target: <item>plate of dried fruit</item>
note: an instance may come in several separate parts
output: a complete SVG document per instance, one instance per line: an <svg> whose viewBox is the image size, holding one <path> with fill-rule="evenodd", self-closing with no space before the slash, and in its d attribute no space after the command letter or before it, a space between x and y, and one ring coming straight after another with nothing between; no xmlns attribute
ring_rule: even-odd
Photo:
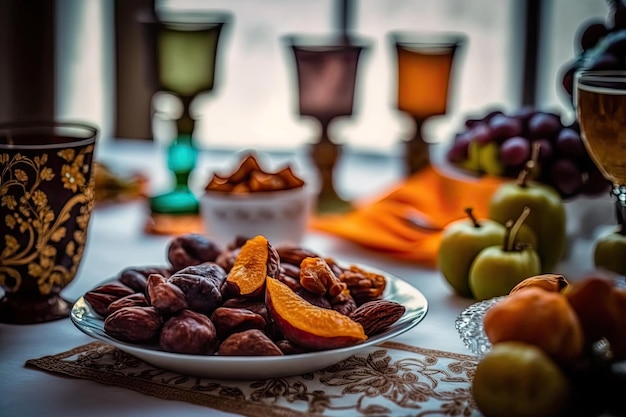
<svg viewBox="0 0 626 417"><path fill-rule="evenodd" d="M203 354L174 352L169 348L192 334L196 335L197 321L188 328L195 330L175 337L165 350L162 335L167 325L160 323L155 324L160 327L161 337L139 342L127 340L128 332L115 333L105 328L105 320L120 311L111 312L106 318L98 312L98 304L108 296L104 293L112 289L114 294L120 282L118 278L107 281L97 288L105 286L109 290L94 295L95 288L76 301L70 315L71 321L79 330L95 339L108 343L154 366L183 374L222 379L263 379L299 375L322 369L339 362L370 347L395 337L415 327L427 315L428 303L424 295L414 286L391 274L366 265L349 265L355 271L363 271L385 279L384 291L374 300L374 304L401 305L403 309L390 325L381 327L386 311L376 311L376 320L372 317L369 323L379 327L360 338L356 337L347 343L345 334L338 337L316 338L302 337L302 329L290 329L289 325L281 327L272 322L285 335L289 334L292 340L315 342L306 344L306 349L293 345L284 347L277 342L281 350L269 355L254 355L249 351L242 354L221 354L228 338L219 341L220 345ZM317 307L305 306L299 296L293 297L288 286L278 279L268 277L263 290L268 307L273 312L269 316L275 318L287 311L300 311L298 321L317 315ZM164 287L174 278L164 279L156 272L150 275L146 292L151 293L153 298L172 289ZM238 341L239 348L252 349L261 342L253 337ZM346 317L328 316L332 326L351 315L339 314ZM133 329L134 337L150 326L150 319L146 324ZM176 273L188 277L189 268L199 268L192 266ZM211 315L219 332L220 318ZM363 311L372 306L362 302L358 307ZM274 299L273 303L281 306L269 306L269 298ZM187 319L199 320L197 315L191 317L189 312ZM208 263L203 267L220 268ZM327 318L327 312L321 312L320 317ZM224 322L232 323L232 318L225 318ZM131 298L144 295L136 292ZM249 329L236 335L254 331ZM263 330L262 338L269 331ZM324 327L318 321L315 326ZM149 306L136 308L153 309ZM151 290L150 285L159 287ZM150 297L152 305L157 304ZM207 319L205 314L200 321ZM368 330L364 323L364 332Z"/></svg>

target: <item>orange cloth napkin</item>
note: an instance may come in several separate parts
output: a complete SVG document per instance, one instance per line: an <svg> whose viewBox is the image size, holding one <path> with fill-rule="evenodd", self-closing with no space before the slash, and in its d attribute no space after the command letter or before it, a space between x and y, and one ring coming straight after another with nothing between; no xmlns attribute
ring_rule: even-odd
<svg viewBox="0 0 626 417"><path fill-rule="evenodd" d="M451 222L466 217L465 208L472 207L477 218L485 218L488 213L488 205L493 193L505 180L493 177L472 178L448 175L435 167L428 166L392 188L389 192L380 198L370 201L356 202L354 210L347 213L320 216L312 220L311 227L316 230L333 234L352 241L370 249L379 251L400 259L412 261L428 267L436 267L438 250L444 228ZM416 226L409 219L420 219L432 228L428 229Z"/></svg>

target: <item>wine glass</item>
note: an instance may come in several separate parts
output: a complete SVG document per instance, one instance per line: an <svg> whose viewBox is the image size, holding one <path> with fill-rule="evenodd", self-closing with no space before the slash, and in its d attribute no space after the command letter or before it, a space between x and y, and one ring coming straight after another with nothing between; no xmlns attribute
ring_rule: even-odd
<svg viewBox="0 0 626 417"><path fill-rule="evenodd" d="M316 142L311 146L310 155L319 175L321 183L317 206L318 212L336 212L347 211L351 207L350 203L340 198L334 187L334 170L341 153L341 147L333 141L329 134L329 124L338 117L347 117L352 115L359 58L367 46L364 42L348 41L342 37L333 37L299 36L293 35L285 37L287 45L292 49L295 62L298 86L298 106L300 115L316 118L320 125L320 133Z"/></svg>
<svg viewBox="0 0 626 417"><path fill-rule="evenodd" d="M612 194L615 199L617 219L622 222L626 206L626 71L618 71L582 70L575 76L575 86L574 99L577 117L583 141L591 158L607 180L613 184Z"/></svg>
<svg viewBox="0 0 626 417"><path fill-rule="evenodd" d="M199 211L199 202L187 183L195 167L198 154L194 139L195 120L190 110L193 101L198 95L210 92L214 89L218 46L223 27L230 21L230 14L226 12L179 12L161 16L141 16L146 29L151 66L156 69L156 77L158 89L178 97L182 105L182 113L176 120L176 136L167 148L167 167L174 175L175 185L171 191L151 197L149 202L152 215L171 215L176 216L197 215Z"/></svg>
<svg viewBox="0 0 626 417"><path fill-rule="evenodd" d="M410 174L419 170L430 163L428 144L423 137L423 126L426 120L434 116L446 114L448 109L448 100L455 54L464 43L466 39L465 35L453 33L438 33L426 34L402 32L391 33L391 40L397 55L397 108L412 117L415 123L415 131L413 136L407 141L405 154L407 169Z"/></svg>

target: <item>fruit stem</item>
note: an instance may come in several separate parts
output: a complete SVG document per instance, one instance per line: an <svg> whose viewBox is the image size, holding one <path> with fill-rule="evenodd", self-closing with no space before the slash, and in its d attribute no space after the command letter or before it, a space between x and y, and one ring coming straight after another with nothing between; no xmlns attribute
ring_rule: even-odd
<svg viewBox="0 0 626 417"><path fill-rule="evenodd" d="M473 209L470 207L468 207L464 209L469 218L472 222L474 227L476 228L480 228L481 226L476 217L473 213Z"/></svg>
<svg viewBox="0 0 626 417"><path fill-rule="evenodd" d="M532 147L531 157L526 163L524 167L520 172L518 176L517 181L518 186L525 188L527 184L528 179L533 169L537 166L539 154L541 147L541 143L535 142Z"/></svg>
<svg viewBox="0 0 626 417"><path fill-rule="evenodd" d="M508 220L505 225L506 228L504 240L504 246L503 248L505 252L508 252L517 250L516 243L517 236L521 227L529 215L531 211L529 207L524 207L523 211L515 222L512 220Z"/></svg>

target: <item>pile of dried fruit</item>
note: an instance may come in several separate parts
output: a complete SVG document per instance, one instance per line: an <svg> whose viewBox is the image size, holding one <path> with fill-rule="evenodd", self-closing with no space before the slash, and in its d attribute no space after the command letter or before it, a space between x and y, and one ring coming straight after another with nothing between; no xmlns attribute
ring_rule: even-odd
<svg viewBox="0 0 626 417"><path fill-rule="evenodd" d="M128 268L120 272L117 278L86 293L84 298L98 314L105 318L104 327L106 333L119 340L134 343L158 343L163 350L171 352L204 355L256 356L283 355L330 349L354 345L386 329L404 314L405 306L382 298L386 283L386 277L355 266L344 267L307 249L293 246L273 247L264 236L236 240L224 250L203 235L189 234L173 238L167 249L169 266Z"/></svg>
<svg viewBox="0 0 626 417"><path fill-rule="evenodd" d="M222 175L214 174L205 187L205 191L210 192L220 192L238 194L246 194L252 192L258 192L279 191L303 187L306 183L295 174L289 165L275 172L271 172L261 167L254 155L250 154L245 156L240 164L233 172L228 175Z"/></svg>

